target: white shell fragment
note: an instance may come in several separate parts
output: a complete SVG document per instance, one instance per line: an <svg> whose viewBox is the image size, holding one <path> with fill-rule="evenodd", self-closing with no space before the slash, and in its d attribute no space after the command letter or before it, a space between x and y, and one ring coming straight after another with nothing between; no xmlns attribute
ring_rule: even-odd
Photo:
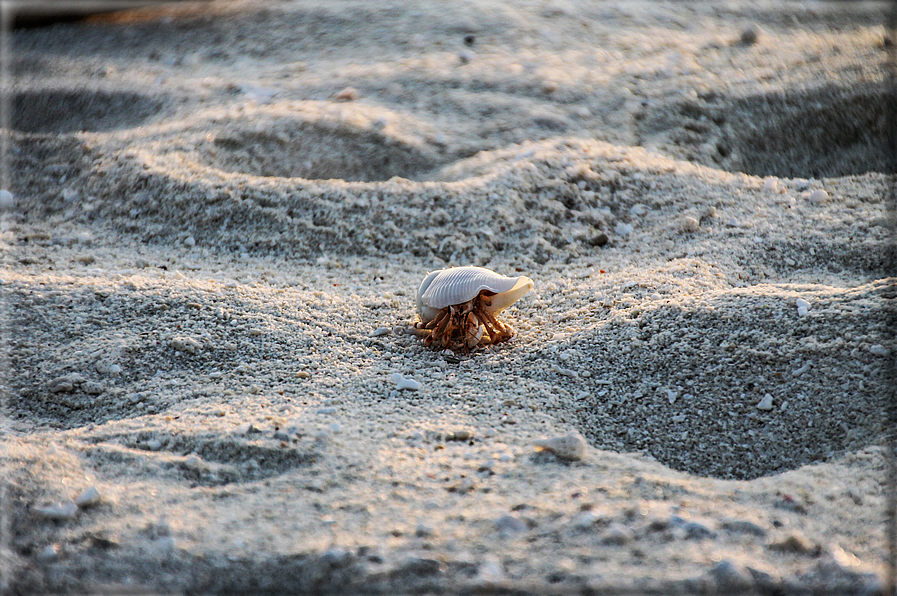
<svg viewBox="0 0 897 596"><path fill-rule="evenodd" d="M700 227L700 223L698 219L694 217L686 216L683 221L683 229L687 232L693 232L698 231Z"/></svg>
<svg viewBox="0 0 897 596"><path fill-rule="evenodd" d="M549 451L559 458L564 460L575 461L583 459L586 447L586 440L578 433L574 431L565 436L539 440L535 441L535 445L541 450Z"/></svg>
<svg viewBox="0 0 897 596"><path fill-rule="evenodd" d="M399 373L393 373L390 375L390 379L395 385L395 389L400 391L403 390L408 390L417 391L422 388L422 384L414 379L406 378Z"/></svg>
<svg viewBox="0 0 897 596"><path fill-rule="evenodd" d="M66 502L60 502L48 505L32 507L32 510L37 516L47 520L64 521L72 519L78 514L78 506L72 501Z"/></svg>
<svg viewBox="0 0 897 596"><path fill-rule="evenodd" d="M36 560L42 563L50 562L58 558L59 554L59 549L58 544L51 544L44 547L36 556Z"/></svg>
<svg viewBox="0 0 897 596"><path fill-rule="evenodd" d="M810 303L803 299L799 298L796 300L796 304L799 316L805 316L808 312L810 308Z"/></svg>
<svg viewBox="0 0 897 596"><path fill-rule="evenodd" d="M614 231L616 235L623 236L627 236L631 234L634 230L633 224L628 223L620 222L616 224Z"/></svg>
<svg viewBox="0 0 897 596"><path fill-rule="evenodd" d="M829 196L826 190L822 189L815 189L809 196L809 201L813 203L821 203L826 201Z"/></svg>
<svg viewBox="0 0 897 596"><path fill-rule="evenodd" d="M15 203L14 195L9 191L5 189L0 189L0 209L8 209L13 207Z"/></svg>
<svg viewBox="0 0 897 596"><path fill-rule="evenodd" d="M514 277L506 277L483 267L465 266L433 271L422 282L417 294L417 308L423 322L431 321L444 307L461 304L475 298L480 291L487 290L496 294L492 299L491 313L497 314L510 306L533 288L533 281L526 276Z"/></svg>
<svg viewBox="0 0 897 596"><path fill-rule="evenodd" d="M773 397L770 393L766 393L760 402L756 405L757 409L764 411L768 411L773 409Z"/></svg>
<svg viewBox="0 0 897 596"><path fill-rule="evenodd" d="M101 496L98 490L95 486L90 486L77 496L74 501L75 505L83 509L98 504L101 500Z"/></svg>

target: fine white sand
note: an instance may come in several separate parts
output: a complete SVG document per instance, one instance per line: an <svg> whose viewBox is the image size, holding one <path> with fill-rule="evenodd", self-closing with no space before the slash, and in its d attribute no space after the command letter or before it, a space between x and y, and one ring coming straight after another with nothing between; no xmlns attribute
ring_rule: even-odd
<svg viewBox="0 0 897 596"><path fill-rule="evenodd" d="M362 1L240 1L190 2L11 32L6 100L13 110L2 133L9 173L0 192L4 345L1 590L18 593L453 593L868 594L887 591L887 458L894 288L893 212L887 209L895 167L886 148L889 38L883 26L885 3L766 2ZM455 356L426 348L412 330L416 288L429 270L473 264L534 279L535 289L501 316L519 333L507 344ZM572 433L588 442L584 455L566 460L536 444ZM396 374L420 382L419 390L396 390Z"/></svg>

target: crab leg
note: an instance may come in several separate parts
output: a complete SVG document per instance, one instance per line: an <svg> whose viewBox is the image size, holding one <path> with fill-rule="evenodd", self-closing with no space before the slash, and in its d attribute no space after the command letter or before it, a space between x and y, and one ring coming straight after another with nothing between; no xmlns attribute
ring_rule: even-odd
<svg viewBox="0 0 897 596"><path fill-rule="evenodd" d="M442 336L445 332L446 328L451 322L451 315L448 309L444 309L430 323L436 322L429 336L425 339L425 343L429 345L433 340L438 338L443 345L444 343Z"/></svg>
<svg viewBox="0 0 897 596"><path fill-rule="evenodd" d="M424 337L424 343L429 346L437 335L434 332L433 328L445 324L447 320L447 314L445 311L441 311L438 315L426 323L422 322L415 323L415 328L422 329L427 329L431 331Z"/></svg>
<svg viewBox="0 0 897 596"><path fill-rule="evenodd" d="M442 334L441 335L441 345L444 349L446 347L453 348L452 338L459 329L460 327L462 313L457 311L455 306L449 307L451 314L448 319L449 321Z"/></svg>
<svg viewBox="0 0 897 596"><path fill-rule="evenodd" d="M443 321L448 316L448 312L446 310L442 310L442 311L427 323L422 322L415 323L415 328L422 329L433 329Z"/></svg>
<svg viewBox="0 0 897 596"><path fill-rule="evenodd" d="M478 331L481 325L485 328L481 320L477 315L476 309L469 315L473 320L471 324L469 321L465 337L465 344L467 345L471 339L476 342L474 347L479 347L484 345L482 336L483 334Z"/></svg>
<svg viewBox="0 0 897 596"><path fill-rule="evenodd" d="M481 315L485 325L490 332L490 340L494 343L499 343L508 340L513 336L513 332L497 320L489 311L484 308L478 310L477 315Z"/></svg>
<svg viewBox="0 0 897 596"><path fill-rule="evenodd" d="M464 350L466 355L469 355L468 336L470 328L470 318L472 314L472 303L471 308L466 310L464 314L464 318L463 323L461 327L461 346Z"/></svg>

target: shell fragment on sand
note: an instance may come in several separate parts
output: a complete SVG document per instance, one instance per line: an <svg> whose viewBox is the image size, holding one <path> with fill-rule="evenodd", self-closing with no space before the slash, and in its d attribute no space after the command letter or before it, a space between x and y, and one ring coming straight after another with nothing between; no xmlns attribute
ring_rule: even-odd
<svg viewBox="0 0 897 596"><path fill-rule="evenodd" d="M62 521L72 520L78 513L78 507L73 501L67 501L41 506L32 507L32 510L37 516L47 520Z"/></svg>
<svg viewBox="0 0 897 596"><path fill-rule="evenodd" d="M586 447L586 442L582 435L574 431L565 436L543 439L535 441L535 444L538 449L550 452L561 459L571 461L578 461L584 458Z"/></svg>
<svg viewBox="0 0 897 596"><path fill-rule="evenodd" d="M414 379L404 377L404 376L399 373L394 373L390 375L390 381L395 384L395 389L399 391L406 390L418 391L422 388L422 384Z"/></svg>

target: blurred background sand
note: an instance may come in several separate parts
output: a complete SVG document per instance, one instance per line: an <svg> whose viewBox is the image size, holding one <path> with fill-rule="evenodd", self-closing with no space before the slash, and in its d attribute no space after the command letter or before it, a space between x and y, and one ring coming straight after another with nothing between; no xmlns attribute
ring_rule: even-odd
<svg viewBox="0 0 897 596"><path fill-rule="evenodd" d="M13 593L296 591L339 593L735 593L884 593L889 583L885 514L893 307L893 158L886 148L892 117L884 4L823 2L709 3L425 2L240 2L162 4L54 23L33 11L8 37L6 192L1 196L6 373L3 448L3 586ZM411 333L416 287L430 270L468 263L534 279L535 290L503 315L519 333L510 343L459 358L429 350ZM538 449L538 442L572 433L589 444L573 461ZM397 390L395 374L421 382L417 391Z"/></svg>

